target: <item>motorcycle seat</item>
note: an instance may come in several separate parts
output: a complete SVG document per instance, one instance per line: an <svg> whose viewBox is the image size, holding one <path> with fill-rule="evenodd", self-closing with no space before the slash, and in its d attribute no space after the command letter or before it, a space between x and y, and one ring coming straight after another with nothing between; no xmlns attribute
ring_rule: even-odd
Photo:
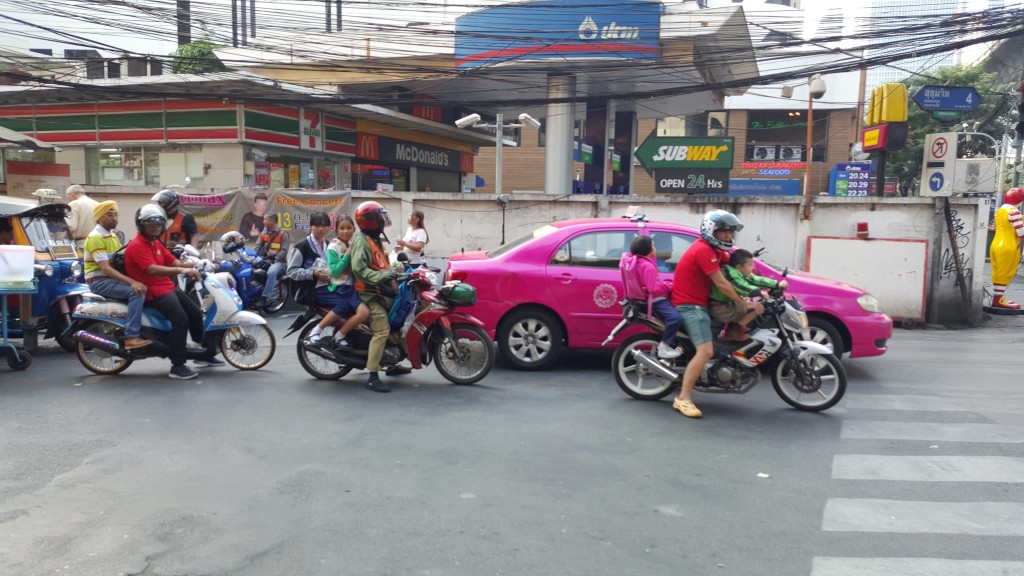
<svg viewBox="0 0 1024 576"><path fill-rule="evenodd" d="M88 300L100 302L107 301L123 302L127 302L127 299L121 299L107 296L103 296L92 292L85 292L82 296L84 300Z"/></svg>

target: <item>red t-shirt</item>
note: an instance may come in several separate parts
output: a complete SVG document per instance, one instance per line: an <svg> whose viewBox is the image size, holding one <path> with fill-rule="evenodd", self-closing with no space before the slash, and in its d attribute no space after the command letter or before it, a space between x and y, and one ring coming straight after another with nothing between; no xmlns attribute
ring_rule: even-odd
<svg viewBox="0 0 1024 576"><path fill-rule="evenodd" d="M147 286L146 301L150 301L160 296L173 292L176 287L171 277L151 275L145 271L151 265L171 266L176 260L172 253L159 241L148 241L139 233L128 245L125 250L125 264L127 275Z"/></svg>
<svg viewBox="0 0 1024 576"><path fill-rule="evenodd" d="M727 257L725 253L714 248L703 239L698 239L686 251L680 259L674 273L673 282L673 288L670 300L672 305L689 304L695 305L708 306L712 285L710 275L720 270Z"/></svg>

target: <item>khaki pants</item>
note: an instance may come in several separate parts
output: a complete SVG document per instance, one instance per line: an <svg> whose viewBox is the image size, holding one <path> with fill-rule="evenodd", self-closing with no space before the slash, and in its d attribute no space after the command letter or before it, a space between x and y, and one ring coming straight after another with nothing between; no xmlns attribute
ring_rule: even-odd
<svg viewBox="0 0 1024 576"><path fill-rule="evenodd" d="M370 310L369 325L373 335L369 343L367 359L367 371L372 372L379 372L381 367L381 361L390 331L390 327L388 319L388 311L383 305L375 301L368 304Z"/></svg>

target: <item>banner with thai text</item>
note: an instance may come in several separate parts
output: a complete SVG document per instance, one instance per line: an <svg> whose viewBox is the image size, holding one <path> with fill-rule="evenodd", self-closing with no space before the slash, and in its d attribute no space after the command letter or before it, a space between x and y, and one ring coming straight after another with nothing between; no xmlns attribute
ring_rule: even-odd
<svg viewBox="0 0 1024 576"><path fill-rule="evenodd" d="M217 195L180 195L183 210L195 218L198 229L198 235L201 242L216 241L226 232L236 230L242 233L250 245L255 243L264 228L264 215L278 214L278 228L288 233L293 244L309 234L309 216L317 211L329 213L332 225L341 214L354 215L354 208L351 204L351 193L347 191L327 192L312 192L268 189L252 190L245 189Z"/></svg>

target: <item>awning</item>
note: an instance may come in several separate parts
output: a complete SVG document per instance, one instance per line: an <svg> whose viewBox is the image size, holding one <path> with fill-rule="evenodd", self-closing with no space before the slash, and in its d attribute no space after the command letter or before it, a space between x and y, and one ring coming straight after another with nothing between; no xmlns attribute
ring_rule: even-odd
<svg viewBox="0 0 1024 576"><path fill-rule="evenodd" d="M62 151L62 149L53 145L42 141L22 133L17 132L0 126L0 144L9 143L28 148L35 149L45 149L49 150Z"/></svg>

